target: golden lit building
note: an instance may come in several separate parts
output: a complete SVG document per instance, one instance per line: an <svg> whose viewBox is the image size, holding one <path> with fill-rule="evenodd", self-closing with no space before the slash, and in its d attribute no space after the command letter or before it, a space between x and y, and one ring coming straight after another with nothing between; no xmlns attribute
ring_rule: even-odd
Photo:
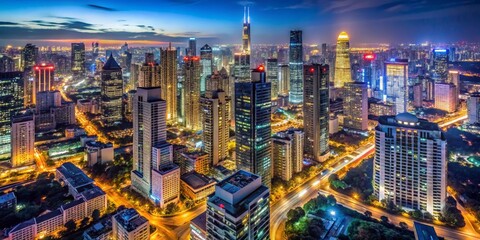
<svg viewBox="0 0 480 240"><path fill-rule="evenodd" d="M343 88L345 84L352 81L350 65L350 55L349 57L350 52L349 37L346 32L341 32L337 39L336 54L335 66L334 77L334 88Z"/></svg>
<svg viewBox="0 0 480 240"><path fill-rule="evenodd" d="M171 46L171 43L168 48L164 49L160 48L161 60L161 81L160 85L161 89L161 98L165 100L167 104L167 122L176 122L177 118L177 50Z"/></svg>
<svg viewBox="0 0 480 240"><path fill-rule="evenodd" d="M184 85L184 95L185 101L184 105L185 111L185 126L190 129L195 130L200 130L202 127L200 113L200 91L201 71L202 69L200 63L199 57L194 56L192 57L185 57L184 60L183 70L183 74L185 78Z"/></svg>

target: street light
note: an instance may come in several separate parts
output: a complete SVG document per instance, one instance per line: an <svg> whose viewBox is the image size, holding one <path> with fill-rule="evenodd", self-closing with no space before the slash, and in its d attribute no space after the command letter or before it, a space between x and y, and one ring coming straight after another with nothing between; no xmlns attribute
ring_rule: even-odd
<svg viewBox="0 0 480 240"><path fill-rule="evenodd" d="M331 216L335 216L336 214L337 213L333 210L331 210L330 213Z"/></svg>

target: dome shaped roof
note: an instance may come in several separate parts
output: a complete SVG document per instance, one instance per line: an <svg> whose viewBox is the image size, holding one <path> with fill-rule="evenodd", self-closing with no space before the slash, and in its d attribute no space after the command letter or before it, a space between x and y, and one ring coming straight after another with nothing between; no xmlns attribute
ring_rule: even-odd
<svg viewBox="0 0 480 240"><path fill-rule="evenodd" d="M414 123L418 122L418 118L414 115L407 112L397 114L395 118L397 121Z"/></svg>
<svg viewBox="0 0 480 240"><path fill-rule="evenodd" d="M340 33L338 37L339 40L348 40L349 38L348 34L344 31Z"/></svg>

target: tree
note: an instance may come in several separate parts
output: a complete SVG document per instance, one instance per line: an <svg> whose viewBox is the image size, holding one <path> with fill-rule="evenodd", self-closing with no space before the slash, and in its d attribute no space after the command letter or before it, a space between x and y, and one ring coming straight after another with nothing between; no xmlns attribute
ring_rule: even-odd
<svg viewBox="0 0 480 240"><path fill-rule="evenodd" d="M367 218L371 218L372 216L372 212L371 212L367 210L367 211L364 212L364 214Z"/></svg>
<svg viewBox="0 0 480 240"><path fill-rule="evenodd" d="M404 222L400 222L399 225L401 228L405 230L408 229L408 225Z"/></svg>
<svg viewBox="0 0 480 240"><path fill-rule="evenodd" d="M330 206L335 206L336 204L336 200L334 196L332 195L328 195L327 198L327 204Z"/></svg>
<svg viewBox="0 0 480 240"><path fill-rule="evenodd" d="M97 209L96 209L92 212L92 216L93 222L97 222L99 220L100 216L100 211Z"/></svg>
<svg viewBox="0 0 480 240"><path fill-rule="evenodd" d="M287 213L287 218L288 220L292 220L293 222L297 222L301 217L305 216L305 212L301 207L297 207L297 208L289 210Z"/></svg>
<svg viewBox="0 0 480 240"><path fill-rule="evenodd" d="M66 232L69 233L73 232L76 228L77 227L75 221L71 220L69 220L69 221L65 223Z"/></svg>
<svg viewBox="0 0 480 240"><path fill-rule="evenodd" d="M411 211L409 214L413 217L411 218L418 219L422 219L423 217L423 212L421 210L415 209L417 210Z"/></svg>
<svg viewBox="0 0 480 240"><path fill-rule="evenodd" d="M388 217L384 216L381 216L380 218L382 222L386 223L390 222L389 221Z"/></svg>
<svg viewBox="0 0 480 240"><path fill-rule="evenodd" d="M80 225L81 227L85 227L89 223L90 219L89 217L84 217L86 218L83 218Z"/></svg>
<svg viewBox="0 0 480 240"><path fill-rule="evenodd" d="M168 214L172 214L178 211L179 209L178 205L174 203L169 203L165 208L165 213Z"/></svg>

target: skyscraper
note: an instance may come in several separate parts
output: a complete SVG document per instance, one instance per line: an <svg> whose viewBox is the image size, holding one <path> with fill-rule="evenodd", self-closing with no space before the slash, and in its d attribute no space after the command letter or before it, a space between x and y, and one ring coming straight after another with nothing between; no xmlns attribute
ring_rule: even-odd
<svg viewBox="0 0 480 240"><path fill-rule="evenodd" d="M189 39L188 48L186 50L186 56L197 56L196 47L196 38L192 37L190 38Z"/></svg>
<svg viewBox="0 0 480 240"><path fill-rule="evenodd" d="M278 75L279 83L279 95L286 96L288 96L290 88L290 79L289 66L287 65L279 65L279 71Z"/></svg>
<svg viewBox="0 0 480 240"><path fill-rule="evenodd" d="M34 162L34 150L35 134L35 130L34 115L28 112L25 112L12 117L11 134L11 148L12 154L11 163L13 167L16 167L24 165L33 164Z"/></svg>
<svg viewBox="0 0 480 240"><path fill-rule="evenodd" d="M328 140L329 141L329 65L312 64L312 65L304 65L304 103L303 107L304 117L304 129L305 133L304 148L304 154L309 157L317 161L325 161L329 154Z"/></svg>
<svg viewBox="0 0 480 240"><path fill-rule="evenodd" d="M365 82L366 83L368 88L371 89L376 89L379 87L377 83L375 63L376 55L374 54L364 54L363 57L363 82Z"/></svg>
<svg viewBox="0 0 480 240"><path fill-rule="evenodd" d="M250 26L250 22L249 7L244 7L244 17L242 33L242 52L247 54L250 55L251 53L251 43Z"/></svg>
<svg viewBox="0 0 480 240"><path fill-rule="evenodd" d="M472 93L467 99L468 123L471 124L479 124L480 122L480 93L476 92L478 93Z"/></svg>
<svg viewBox="0 0 480 240"><path fill-rule="evenodd" d="M24 91L25 86L24 73L22 72L8 72L4 73L0 73L0 90L1 88L0 94L0 159L7 159L10 157L11 149L10 143L11 123L11 117L14 115L24 107L24 98L25 100Z"/></svg>
<svg viewBox="0 0 480 240"><path fill-rule="evenodd" d="M200 60L202 68L201 85L200 92L205 92L207 83L206 82L208 76L212 74L213 70L213 57L212 48L207 44L205 44L200 50Z"/></svg>
<svg viewBox="0 0 480 240"><path fill-rule="evenodd" d="M160 98L161 88L143 88L139 87L134 97L133 104L133 170L131 175L132 181L132 187L137 191L146 197L149 197L151 192L151 171L154 166L152 158L152 149L157 145L166 141L166 120L165 116L166 108L166 102ZM159 165L158 163L154 165Z"/></svg>
<svg viewBox="0 0 480 240"><path fill-rule="evenodd" d="M278 69L278 60L276 59L267 59L266 68L267 82L271 82L271 93L272 105L275 106L278 104L276 102L278 97L279 92L279 88Z"/></svg>
<svg viewBox="0 0 480 240"><path fill-rule="evenodd" d="M38 59L38 49L35 45L28 43L30 44L26 44L22 51L22 62L21 67L24 71L28 71L29 70L37 63Z"/></svg>
<svg viewBox="0 0 480 240"><path fill-rule="evenodd" d="M458 95L456 95L457 91L456 87L454 84L444 83L435 83L435 108L438 109L443 110L449 113L452 113L456 111L457 104L458 100Z"/></svg>
<svg viewBox="0 0 480 240"><path fill-rule="evenodd" d="M413 104L414 107L419 108L423 106L423 87L422 83L418 83L413 86L413 93L414 97Z"/></svg>
<svg viewBox="0 0 480 240"><path fill-rule="evenodd" d="M15 71L15 63L13 59L5 55L1 56L0 54L0 72L11 72Z"/></svg>
<svg viewBox="0 0 480 240"><path fill-rule="evenodd" d="M289 100L290 104L299 105L297 104L302 104L303 100L303 55L302 34L302 30L291 30L290 33L290 39L289 62L290 85Z"/></svg>
<svg viewBox="0 0 480 240"><path fill-rule="evenodd" d="M293 176L293 174L302 171L303 167L304 134L304 132L296 130L287 130L289 131L280 132L272 137L272 151L273 171L274 177L278 177L286 181L290 180Z"/></svg>
<svg viewBox="0 0 480 240"><path fill-rule="evenodd" d="M209 77L207 81L206 87L206 91L208 91L223 90L226 94L226 96L231 96L234 94L231 92L233 89L230 85L230 79L227 72L225 68L222 68L220 71L212 73Z"/></svg>
<svg viewBox="0 0 480 240"><path fill-rule="evenodd" d="M270 239L270 214L269 197L270 195L269 188L262 183L261 176L240 170L229 177L218 183L215 187L215 194L209 197L207 203L207 239L213 240L232 239L246 239L265 240Z"/></svg>
<svg viewBox="0 0 480 240"><path fill-rule="evenodd" d="M434 49L432 55L433 53L432 63L433 61L433 78L438 81L445 81L447 78L448 70L449 54L449 50L447 49Z"/></svg>
<svg viewBox="0 0 480 240"><path fill-rule="evenodd" d="M408 59L391 59L390 61L385 63L385 82L384 86L386 86L386 99L395 105L396 113L401 113L407 111L408 98Z"/></svg>
<svg viewBox="0 0 480 240"><path fill-rule="evenodd" d="M167 122L177 122L177 50L171 46L171 43L168 48L164 49L160 48L161 60L161 89L162 93L161 95L167 103Z"/></svg>
<svg viewBox="0 0 480 240"><path fill-rule="evenodd" d="M143 65L142 65L138 74L138 87L161 87L161 67L155 62L153 53L146 53L145 56L145 61Z"/></svg>
<svg viewBox="0 0 480 240"><path fill-rule="evenodd" d="M345 84L344 112L345 117L344 120L344 127L351 130L358 131L366 131L368 127L368 94L367 83L361 82L351 82Z"/></svg>
<svg viewBox="0 0 480 240"><path fill-rule="evenodd" d="M122 107L123 85L122 70L111 54L110 56L105 64L102 69L101 76L101 110L102 114L101 118L103 124L107 126L111 126L117 122L120 122L122 119Z"/></svg>
<svg viewBox="0 0 480 240"><path fill-rule="evenodd" d="M85 75L85 47L84 43L71 43L71 69L74 76L78 76L80 77Z"/></svg>
<svg viewBox="0 0 480 240"><path fill-rule="evenodd" d="M395 204L409 210L419 209L417 210L427 211L437 217L442 211L447 194L446 189L447 185L446 140L444 134L437 124L420 119L409 113L401 113L395 116L380 116L378 125L375 130L375 150L373 183L374 187L374 194L378 200L391 200Z"/></svg>
<svg viewBox="0 0 480 240"><path fill-rule="evenodd" d="M236 162L237 168L260 175L264 184L270 188L271 182L271 90L271 83L267 82L265 74L264 67L261 66L251 72L251 82L239 82L235 83L235 114Z"/></svg>
<svg viewBox="0 0 480 240"><path fill-rule="evenodd" d="M461 87L460 80L460 76L459 71L455 70L449 70L448 73L448 77L446 82L449 83L453 84L456 88L456 94L455 92L456 98L456 105L458 108L459 103L460 91Z"/></svg>
<svg viewBox="0 0 480 240"><path fill-rule="evenodd" d="M350 61L350 50L349 37L346 32L341 32L338 37L337 41L336 52L335 66L334 77L334 88L343 88L346 83L352 81Z"/></svg>
<svg viewBox="0 0 480 240"><path fill-rule="evenodd" d="M224 160L228 155L229 130L230 122L230 99L222 89L211 91L207 91L202 97L200 101L201 105L202 123L203 134L202 135L202 140L204 147L204 151L208 153L210 165L212 166L216 165L220 161Z"/></svg>
<svg viewBox="0 0 480 240"><path fill-rule="evenodd" d="M190 129L195 130L200 130L202 126L201 127L200 104L200 88L201 68L199 58L195 56L191 57L185 57L183 66L184 84L184 92L185 104L184 102L185 110L185 126Z"/></svg>
<svg viewBox="0 0 480 240"><path fill-rule="evenodd" d="M34 66L34 78L33 89L31 98L33 103L36 103L36 96L38 92L49 91L53 90L54 86L54 73L55 69L53 65L54 64L49 64L43 63Z"/></svg>
<svg viewBox="0 0 480 240"><path fill-rule="evenodd" d="M234 56L234 70L233 75L235 79L235 82L248 82L250 77L250 54L248 53L235 53Z"/></svg>

